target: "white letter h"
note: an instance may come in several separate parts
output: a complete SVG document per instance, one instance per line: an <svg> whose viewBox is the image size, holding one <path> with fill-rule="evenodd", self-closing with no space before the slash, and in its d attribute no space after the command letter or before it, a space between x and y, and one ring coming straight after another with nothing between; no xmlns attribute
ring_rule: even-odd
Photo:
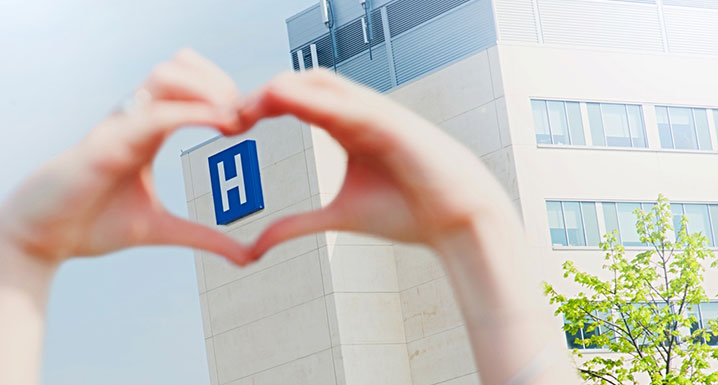
<svg viewBox="0 0 718 385"><path fill-rule="evenodd" d="M237 173L235 177L228 179L225 171L224 162L219 162L217 166L218 168L218 174L221 192L223 211L225 212L229 210L229 205L228 192L233 188L237 187L240 195L240 204L243 204L247 202L241 158L241 154L237 154L234 156Z"/></svg>

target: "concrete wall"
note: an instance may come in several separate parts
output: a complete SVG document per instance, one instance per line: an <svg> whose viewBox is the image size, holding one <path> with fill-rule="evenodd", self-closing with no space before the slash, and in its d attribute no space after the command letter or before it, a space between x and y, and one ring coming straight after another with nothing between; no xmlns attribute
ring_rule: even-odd
<svg viewBox="0 0 718 385"><path fill-rule="evenodd" d="M329 232L294 240L270 252L262 261L246 269L235 268L214 255L196 252L197 270L212 384L394 384L477 384L478 378L463 322L446 275L438 259L426 249L353 234ZM288 214L316 209L329 203L337 193L345 174L346 154L326 133L288 117L265 122L243 137L217 139L185 153L182 158L191 218L219 229L242 241L252 241L271 221ZM518 204L518 192L496 49L492 48L395 90L389 96L418 112L470 147L494 172ZM207 157L247 138L257 139L266 210L227 226L214 226L213 204L210 193Z"/></svg>
<svg viewBox="0 0 718 385"><path fill-rule="evenodd" d="M417 112L429 121L436 124L469 148L486 164L503 184L508 194L518 203L519 196L508 125L497 51L495 46L389 93L390 97ZM414 385L443 384L478 384L478 378L463 320L453 295L447 276L438 259L429 249L395 243L394 249L407 345Z"/></svg>
<svg viewBox="0 0 718 385"><path fill-rule="evenodd" d="M204 252L196 252L196 262L211 384L273 384L285 382L288 377L296 384L335 384L335 378L328 303L323 286L319 237L312 235L292 241L271 251L258 263L245 269L236 268L218 257ZM309 160L313 159L309 128L290 118L282 118L262 123L257 129L242 137L217 139L182 156L190 215L200 223L214 227L241 241L250 242L272 221L287 214L310 210L319 206L318 199L312 199L312 179L309 172ZM215 226L208 171L208 157L247 138L257 140L260 166L263 180L266 209L228 226Z"/></svg>
<svg viewBox="0 0 718 385"><path fill-rule="evenodd" d="M605 254L596 247L553 247L551 243L545 200L652 201L661 192L673 201L715 203L718 179L712 177L712 171L718 167L718 152L666 150L660 148L655 113L655 105L670 105L714 108L718 106L718 79L711 75L718 64L718 57L651 53L635 53L619 50L565 48L505 43L500 43L498 49L502 72L511 139L511 148L515 158L522 213L532 251L530 257L544 279L569 295L579 289L562 277L561 263L571 259L584 271L600 272ZM531 98L641 104L644 110L648 149L618 149L578 146L537 146L530 102ZM718 291L718 275L714 269L708 269L705 285L707 294L713 297ZM715 150L716 133L712 132ZM628 252L638 252L637 247Z"/></svg>
<svg viewBox="0 0 718 385"><path fill-rule="evenodd" d="M393 90L387 95L424 116L469 147L498 177L522 214L532 251L526 258L547 281L570 293L577 289L562 278L560 264L570 258L581 268L598 272L603 261L601 250L588 247L555 247L551 246L545 200L651 201L661 192L676 202L717 202L718 181L709 172L718 167L718 152L662 150L658 140L654 105L672 105L718 108L718 79L712 75L718 66L718 57L634 52L596 48L565 48L526 43L503 43ZM236 269L214 256L197 252L197 266L212 384L478 384L477 376L463 322L441 263L428 249L350 234L332 232L300 238L270 252L260 263L246 269ZM245 137L215 140L182 156L190 215L201 223L212 225L214 220L206 158L248 137L257 139L267 209L219 230L244 241L252 241L270 222L286 214L321 208L335 197L344 175L346 156L327 134L286 117L265 122ZM648 149L537 146L530 104L531 98L642 104L648 141ZM710 271L706 284L708 293L718 292L718 274ZM713 132L714 149L718 140Z"/></svg>

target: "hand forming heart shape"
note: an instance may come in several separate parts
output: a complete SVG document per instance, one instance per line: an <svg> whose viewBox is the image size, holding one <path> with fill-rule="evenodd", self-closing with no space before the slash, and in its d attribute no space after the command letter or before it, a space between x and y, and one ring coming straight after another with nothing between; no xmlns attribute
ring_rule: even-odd
<svg viewBox="0 0 718 385"><path fill-rule="evenodd" d="M136 106L114 113L93 129L83 141L36 172L0 208L1 281L6 285L4 307L11 316L5 323L3 338L14 340L0 356L21 358L3 368L4 378L31 378L35 372L33 363L39 361L42 305L47 301L49 282L59 263L70 257L98 255L132 246L167 244L194 247L222 255L242 267L256 260L275 245L300 235L327 230L343 230L366 233L401 241L421 243L439 250L457 291L480 372L485 383L503 383L535 354L551 346L553 321L548 311L539 308L532 317L524 317L526 305L540 303L531 296L532 279L525 269L525 244L513 207L494 177L467 149L418 116L378 94L321 70L281 75L243 100L232 80L216 66L192 51L182 50L174 59L157 67L140 89ZM323 209L286 218L270 225L252 246L243 246L225 234L169 214L154 192L151 163L163 141L179 127L189 125L213 126L226 136L245 132L261 119L289 114L328 131L345 149L349 157L345 181L336 199ZM545 383L576 383L566 360L558 360L558 370L546 371ZM511 348L499 355L483 346ZM29 379L7 383L34 383Z"/></svg>
<svg viewBox="0 0 718 385"><path fill-rule="evenodd" d="M411 112L372 91L323 71L282 74L243 100L231 78L212 63L190 50L182 50L171 61L158 65L140 89L152 99L130 111L116 112L95 128L81 143L41 169L22 186L5 205L0 229L33 255L58 262L70 257L96 255L135 245L162 244L185 245L223 255L239 265L245 265L257 259L270 248L293 237L326 230L345 230L372 234L401 241L418 242L433 246L445 235L469 222L487 208L504 198L498 183L471 153L438 129ZM348 152L348 167L343 187L335 201L322 210L286 218L270 226L251 247L243 246L225 235L194 223L174 217L163 208L154 192L151 171L152 160L164 140L179 126L202 124L215 127L226 136L248 131L260 119L289 114L328 131Z"/></svg>

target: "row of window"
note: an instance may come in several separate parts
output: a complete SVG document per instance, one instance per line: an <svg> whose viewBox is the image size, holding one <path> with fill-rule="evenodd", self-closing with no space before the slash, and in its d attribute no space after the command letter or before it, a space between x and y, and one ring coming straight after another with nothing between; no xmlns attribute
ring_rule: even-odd
<svg viewBox="0 0 718 385"><path fill-rule="evenodd" d="M636 217L634 212L637 208L648 212L655 203L609 202L546 201L551 240L553 246L599 246L601 234L617 231L619 242L626 246L647 246L641 242L636 229ZM688 222L686 230L690 233L701 233L707 238L710 246L715 248L718 244L718 204L690 204L672 203L671 207L673 214L674 229L680 229L682 217L686 216Z"/></svg>
<svg viewBox="0 0 718 385"><path fill-rule="evenodd" d="M640 148L647 148L646 129L642 105L605 103L584 103L567 101L533 100L531 101L537 144L570 145L587 146L587 140L584 129L584 121L588 122L592 146ZM661 148L670 149L713 151L709 122L709 110L702 108L656 106L656 116ZM718 110L712 110L711 114L718 130ZM585 105L586 120L583 119L582 105Z"/></svg>
<svg viewBox="0 0 718 385"><path fill-rule="evenodd" d="M714 320L718 320L718 302L707 302L688 309L687 316L695 316L696 322L692 324L689 330L691 334L700 329L710 330L709 321ZM598 327L590 331L586 330L590 326L591 322L587 322L585 326L577 331L575 334L565 331L567 344L570 349L599 349L603 347L593 344L583 343L583 341L594 336L602 335L610 333L610 329L603 327ZM711 336L703 342L713 346L718 346L718 336ZM608 314L603 314L595 313L594 316L600 319L606 319ZM648 306L645 304L633 305L636 306Z"/></svg>

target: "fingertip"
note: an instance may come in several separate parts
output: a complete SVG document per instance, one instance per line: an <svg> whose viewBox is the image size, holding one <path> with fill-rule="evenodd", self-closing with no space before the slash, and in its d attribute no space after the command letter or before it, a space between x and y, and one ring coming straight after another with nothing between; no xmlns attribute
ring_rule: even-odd
<svg viewBox="0 0 718 385"><path fill-rule="evenodd" d="M241 246L230 254L225 255L226 259L233 264L243 268L251 264L253 261L252 253L250 248Z"/></svg>

